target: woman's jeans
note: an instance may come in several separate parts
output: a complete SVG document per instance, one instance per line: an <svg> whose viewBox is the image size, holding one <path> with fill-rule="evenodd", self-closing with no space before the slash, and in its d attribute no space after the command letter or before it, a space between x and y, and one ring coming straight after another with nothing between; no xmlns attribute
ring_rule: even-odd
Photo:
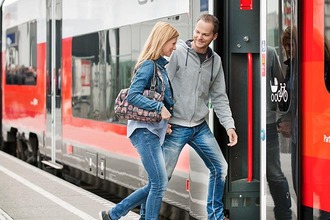
<svg viewBox="0 0 330 220"><path fill-rule="evenodd" d="M166 190L168 181L166 172L163 152L160 144L160 140L158 136L152 133L146 128L140 128L136 129L130 137L130 140L137 150L140 155L143 164L146 171L148 175L149 180L148 184L143 187L138 189L124 199L119 203L110 211L109 215L111 219L116 220L125 215L131 210L146 201L145 206L145 219L152 220L157 220L159 213L163 197Z"/></svg>
<svg viewBox="0 0 330 220"><path fill-rule="evenodd" d="M163 149L165 158L167 172L170 179L176 165L180 154L184 146L188 144L195 150L210 171L208 194L207 201L207 208L208 220L222 220L224 217L223 197L224 191L224 187L227 174L228 165L214 136L206 122L194 127L185 127L172 124L172 132L170 135L166 135L165 141L163 145Z"/></svg>

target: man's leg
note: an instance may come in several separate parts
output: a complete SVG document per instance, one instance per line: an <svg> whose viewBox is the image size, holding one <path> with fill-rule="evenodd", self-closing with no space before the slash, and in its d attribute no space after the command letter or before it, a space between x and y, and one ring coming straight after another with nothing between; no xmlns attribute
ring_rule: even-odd
<svg viewBox="0 0 330 220"><path fill-rule="evenodd" d="M172 125L172 132L170 135L166 135L166 137L163 146L163 150L166 167L167 172L169 180L171 178L174 170L178 161L180 154L183 148L187 143L192 134L192 128L188 127L184 127L176 125Z"/></svg>
<svg viewBox="0 0 330 220"><path fill-rule="evenodd" d="M213 134L210 130L208 124L205 122L200 125L195 127L194 128L194 134L193 138L188 142L194 149L204 162L210 171L209 190L208 189L207 206L208 220L215 220L224 219L224 212L223 197L225 182L227 174L228 165L215 138Z"/></svg>

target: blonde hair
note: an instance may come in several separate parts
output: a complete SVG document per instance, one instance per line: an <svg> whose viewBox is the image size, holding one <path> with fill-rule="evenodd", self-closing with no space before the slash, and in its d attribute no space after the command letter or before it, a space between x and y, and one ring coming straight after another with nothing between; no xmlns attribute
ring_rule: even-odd
<svg viewBox="0 0 330 220"><path fill-rule="evenodd" d="M153 60L157 60L161 55L164 44L170 40L179 36L178 32L173 26L168 23L164 22L157 22L154 26L144 46L144 47L139 56L137 62L135 66L135 70L140 66L142 62L149 59Z"/></svg>

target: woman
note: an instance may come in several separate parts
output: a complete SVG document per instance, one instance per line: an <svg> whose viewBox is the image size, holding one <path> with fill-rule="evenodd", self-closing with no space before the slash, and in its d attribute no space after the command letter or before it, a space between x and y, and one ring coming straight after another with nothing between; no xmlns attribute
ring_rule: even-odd
<svg viewBox="0 0 330 220"><path fill-rule="evenodd" d="M157 220L159 213L163 196L166 190L168 181L163 154L161 146L163 142L167 130L168 122L171 116L172 108L174 103L172 99L172 90L167 75L165 66L168 62L163 56L170 56L172 51L176 49L176 43L179 35L177 30L172 26L165 22L158 22L154 26L138 59L135 67L136 73L131 84L127 100L131 104L147 110L154 110L161 114L162 120L158 123L152 123L129 120L127 135L134 146L137 150L148 175L149 183L143 187L138 189L119 203L109 211L102 211L98 214L101 220L115 220L125 215L131 210L143 202L146 202L145 209L145 219L150 220ZM164 103L147 99L142 94L145 89L150 87L154 71L154 61L157 65L158 71L160 71L165 85ZM161 92L162 83L157 76L157 92Z"/></svg>

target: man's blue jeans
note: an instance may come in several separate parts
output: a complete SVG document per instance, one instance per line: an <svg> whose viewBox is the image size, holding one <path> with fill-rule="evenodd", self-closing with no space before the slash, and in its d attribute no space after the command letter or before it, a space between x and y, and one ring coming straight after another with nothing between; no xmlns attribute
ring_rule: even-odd
<svg viewBox="0 0 330 220"><path fill-rule="evenodd" d="M180 154L184 146L188 144L193 148L204 162L210 172L209 184L207 200L207 212L209 220L222 220L224 217L223 197L225 181L227 175L228 165L214 136L206 122L194 127L185 127L176 125L172 125L172 133L166 136L163 146L164 156L165 156L166 168L169 178L171 177L178 160Z"/></svg>
<svg viewBox="0 0 330 220"><path fill-rule="evenodd" d="M149 180L148 184L143 187L138 189L124 199L119 203L110 211L109 215L112 220L116 220L125 215L131 210L136 207L142 203L145 203L145 219L152 220L158 220L158 217L163 197L166 190L168 181L165 167L165 163L159 137L151 132L145 128L141 128L134 131L130 138L130 140L137 150L140 155L143 164L146 171L148 175Z"/></svg>
<svg viewBox="0 0 330 220"><path fill-rule="evenodd" d="M185 127L176 125L172 125L172 133L166 136L163 146L164 155L166 164L166 168L169 179L171 177L178 160L180 154L184 146L188 144L196 151L210 171L209 187L207 201L207 212L209 220L222 220L224 217L223 197L225 181L227 174L228 165L214 136L206 122L194 127ZM141 207L141 219L144 219L143 212L143 204Z"/></svg>
<svg viewBox="0 0 330 220"><path fill-rule="evenodd" d="M184 146L188 144L196 151L210 171L209 187L207 201L207 208L208 220L220 220L224 219L223 195L225 182L227 174L228 165L214 136L206 122L194 127L185 127L172 124L172 132L170 135L166 135L165 141L163 145L163 149L168 177L170 179L178 160L180 154ZM140 212L141 218L139 219L148 219L144 217L144 205L142 203Z"/></svg>

